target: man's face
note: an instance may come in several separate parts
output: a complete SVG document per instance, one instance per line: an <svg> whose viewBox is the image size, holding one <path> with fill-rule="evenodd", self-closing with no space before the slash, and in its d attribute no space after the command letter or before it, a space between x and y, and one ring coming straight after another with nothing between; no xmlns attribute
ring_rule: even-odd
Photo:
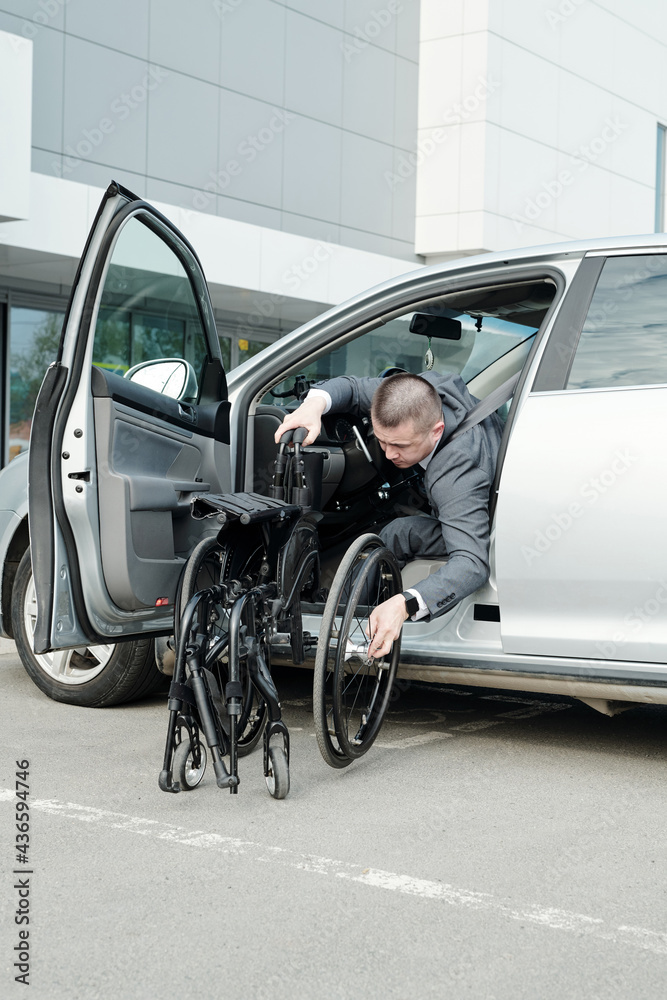
<svg viewBox="0 0 667 1000"><path fill-rule="evenodd" d="M444 429L444 422L440 421L426 432L416 430L413 420L408 420L392 428L386 428L374 422L373 427L377 440L388 459L399 468L408 468L416 464L428 456L437 443Z"/></svg>

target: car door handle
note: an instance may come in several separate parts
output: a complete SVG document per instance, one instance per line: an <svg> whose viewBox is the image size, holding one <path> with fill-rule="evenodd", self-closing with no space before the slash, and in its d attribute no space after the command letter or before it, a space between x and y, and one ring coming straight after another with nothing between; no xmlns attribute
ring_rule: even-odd
<svg viewBox="0 0 667 1000"><path fill-rule="evenodd" d="M180 417L192 423L196 423L197 419L197 415L194 407L186 403L178 402L178 408Z"/></svg>

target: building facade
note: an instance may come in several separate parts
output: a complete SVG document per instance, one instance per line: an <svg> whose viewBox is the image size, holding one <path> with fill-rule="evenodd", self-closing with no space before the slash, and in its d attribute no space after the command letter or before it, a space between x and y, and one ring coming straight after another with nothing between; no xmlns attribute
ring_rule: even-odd
<svg viewBox="0 0 667 1000"><path fill-rule="evenodd" d="M44 370L53 358L76 266L103 190L113 179L158 206L195 245L209 282L225 361L231 367L326 307L406 270L447 257L589 236L664 230L665 127L667 118L667 12L658 0L567 0L117 0L0 0L0 463L27 447L32 407ZM132 362L131 337L124 363Z"/></svg>

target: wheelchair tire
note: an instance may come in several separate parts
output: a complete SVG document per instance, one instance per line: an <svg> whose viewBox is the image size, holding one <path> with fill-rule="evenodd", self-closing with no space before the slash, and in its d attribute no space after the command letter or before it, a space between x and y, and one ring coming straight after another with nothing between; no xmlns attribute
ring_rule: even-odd
<svg viewBox="0 0 667 1000"><path fill-rule="evenodd" d="M184 738L174 751L172 767L172 774L180 785L181 790L187 791L192 790L200 784L205 772L207 760L206 747L200 742L200 749L201 759L199 767L195 767L189 738Z"/></svg>
<svg viewBox="0 0 667 1000"><path fill-rule="evenodd" d="M215 536L210 536L201 540L190 555L183 572L176 611L178 621L189 600L200 590L242 576L256 574L264 553L263 545L256 538L248 537L247 541L237 544L220 545ZM243 668L241 678L244 689L242 712L238 720L238 737L237 746L239 756L245 756L255 748L262 735L268 715L267 706L251 682L250 675ZM227 664L223 662L227 646L223 646L217 659L206 666L216 675L223 698L227 679ZM217 622L211 624L211 635L213 640L225 637L228 616L224 609L219 608L214 612L218 615Z"/></svg>
<svg viewBox="0 0 667 1000"><path fill-rule="evenodd" d="M368 751L380 730L389 701L400 655L400 638L394 642L388 656L368 662L365 654L369 642L364 629L373 607L401 591L401 574L395 558L376 534L365 534L351 545L338 568L326 604L319 635L314 674L313 707L317 741L324 760L334 768L343 768Z"/></svg>
<svg viewBox="0 0 667 1000"><path fill-rule="evenodd" d="M275 799L284 799L289 792L290 782L289 767L284 749L278 746L269 748L269 773L266 777L267 786L270 793Z"/></svg>

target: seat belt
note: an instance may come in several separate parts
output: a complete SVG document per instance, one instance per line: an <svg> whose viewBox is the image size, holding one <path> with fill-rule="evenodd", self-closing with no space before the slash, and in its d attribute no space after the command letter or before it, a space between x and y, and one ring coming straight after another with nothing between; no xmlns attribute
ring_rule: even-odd
<svg viewBox="0 0 667 1000"><path fill-rule="evenodd" d="M458 427L439 444L438 450L469 429L485 419L511 398L521 375L521 370L513 375L472 408Z"/></svg>

